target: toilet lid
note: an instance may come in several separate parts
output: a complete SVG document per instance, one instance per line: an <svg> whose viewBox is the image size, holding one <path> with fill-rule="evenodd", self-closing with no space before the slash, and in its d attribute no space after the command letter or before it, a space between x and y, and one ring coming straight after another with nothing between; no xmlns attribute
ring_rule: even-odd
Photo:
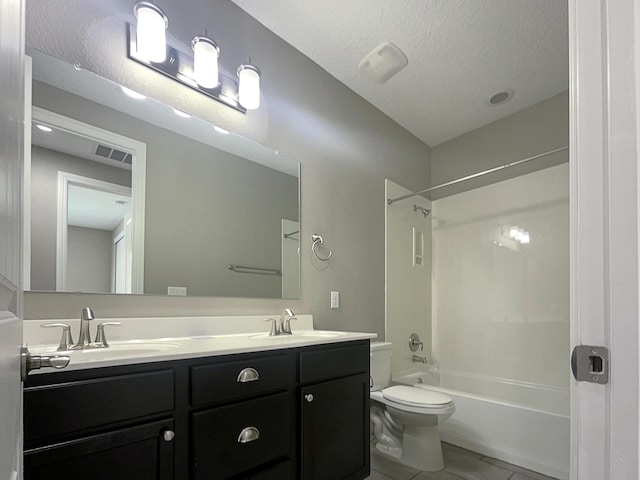
<svg viewBox="0 0 640 480"><path fill-rule="evenodd" d="M436 405L443 405L451 403L451 398L441 393L430 390L417 387L396 385L383 389L381 393L387 399L401 404L417 406Z"/></svg>

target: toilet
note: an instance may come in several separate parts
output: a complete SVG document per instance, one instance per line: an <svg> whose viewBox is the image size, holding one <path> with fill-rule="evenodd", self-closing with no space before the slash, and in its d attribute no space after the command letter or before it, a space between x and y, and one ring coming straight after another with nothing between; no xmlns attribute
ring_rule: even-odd
<svg viewBox="0 0 640 480"><path fill-rule="evenodd" d="M438 471L444 468L444 464L439 432L438 423L447 419L454 413L455 407L451 398L441 393L417 386L391 385L391 366L392 344L388 342L371 342L370 362L371 380L371 417L375 448L382 456L411 467L425 471Z"/></svg>

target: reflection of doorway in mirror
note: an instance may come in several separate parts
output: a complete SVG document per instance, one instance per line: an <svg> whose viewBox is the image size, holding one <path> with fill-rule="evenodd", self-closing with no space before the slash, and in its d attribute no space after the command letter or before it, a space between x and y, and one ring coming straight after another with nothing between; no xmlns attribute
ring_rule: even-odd
<svg viewBox="0 0 640 480"><path fill-rule="evenodd" d="M131 247L126 230L127 220L131 223L131 188L65 172L58 172L58 215L56 261L57 267L56 290L61 291L75 291L116 293L116 282L121 293L131 293ZM115 254L119 248L114 248L114 239L120 240L120 258Z"/></svg>
<svg viewBox="0 0 640 480"><path fill-rule="evenodd" d="M282 275L281 279L282 283L282 298L287 299L295 299L299 298L300 279L299 270L299 247L300 231L299 222L283 219L282 220L281 236L282 248L282 260L281 269Z"/></svg>
<svg viewBox="0 0 640 480"><path fill-rule="evenodd" d="M132 233L132 217L129 209L124 216L123 228L114 230L113 240L112 259L111 265L112 267L112 293L132 293Z"/></svg>
<svg viewBox="0 0 640 480"><path fill-rule="evenodd" d="M25 155L24 195L32 201L25 213L24 244L24 264L31 267L25 270L25 287L34 290L77 291L143 293L146 154L146 144L84 122L33 106L32 111L32 144L31 155ZM57 183L59 172L66 172L95 180L130 187L127 202L128 221L118 220L124 242L119 248L125 248L125 256L116 256L115 233L109 230L109 240L104 248L98 246L101 242L94 238L90 243L87 227L75 225L58 227L59 219L66 210L59 204L68 197ZM82 276L93 269L85 260L72 270L72 283L62 271L69 266L69 237L64 243L61 235L70 233L73 244L85 234L80 246L92 245L92 251L101 251L108 264L99 286L82 281ZM116 258L121 275L116 288ZM98 187L98 191L110 191L112 187ZM81 282L75 282L76 275L80 275Z"/></svg>

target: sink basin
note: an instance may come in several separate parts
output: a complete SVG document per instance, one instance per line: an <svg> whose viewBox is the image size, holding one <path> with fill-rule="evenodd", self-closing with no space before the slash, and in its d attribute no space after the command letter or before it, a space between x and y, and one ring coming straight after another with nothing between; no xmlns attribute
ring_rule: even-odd
<svg viewBox="0 0 640 480"><path fill-rule="evenodd" d="M291 335L285 335L271 336L267 333L253 335L248 338L253 339L262 340L266 339L295 341L296 340L308 340L317 339L338 338L347 335L347 332L343 332L319 330L302 330L298 331L294 331Z"/></svg>
<svg viewBox="0 0 640 480"><path fill-rule="evenodd" d="M56 346L50 346L39 348L37 346L33 348L34 353L41 354L58 354L71 355L72 359L74 358L78 359L87 357L93 359L119 357L125 357L146 354L155 354L181 347L180 343L168 342L137 342L113 342L106 348L96 348L81 350L58 351Z"/></svg>

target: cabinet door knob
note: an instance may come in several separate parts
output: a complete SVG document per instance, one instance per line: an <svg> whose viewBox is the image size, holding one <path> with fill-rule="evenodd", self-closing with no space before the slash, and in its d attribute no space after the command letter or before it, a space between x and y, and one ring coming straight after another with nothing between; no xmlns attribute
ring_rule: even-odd
<svg viewBox="0 0 640 480"><path fill-rule="evenodd" d="M163 433L163 439L168 442L171 442L175 437L175 432L167 429Z"/></svg>
<svg viewBox="0 0 640 480"><path fill-rule="evenodd" d="M245 427L240 433L238 437L238 443L248 443L259 439L260 435L259 430L254 427Z"/></svg>
<svg viewBox="0 0 640 480"><path fill-rule="evenodd" d="M244 368L238 375L236 382L239 383L245 383L259 380L259 373L255 369L251 368Z"/></svg>
<svg viewBox="0 0 640 480"><path fill-rule="evenodd" d="M307 402L310 403L314 400L314 398L313 394L306 394L304 397Z"/></svg>

